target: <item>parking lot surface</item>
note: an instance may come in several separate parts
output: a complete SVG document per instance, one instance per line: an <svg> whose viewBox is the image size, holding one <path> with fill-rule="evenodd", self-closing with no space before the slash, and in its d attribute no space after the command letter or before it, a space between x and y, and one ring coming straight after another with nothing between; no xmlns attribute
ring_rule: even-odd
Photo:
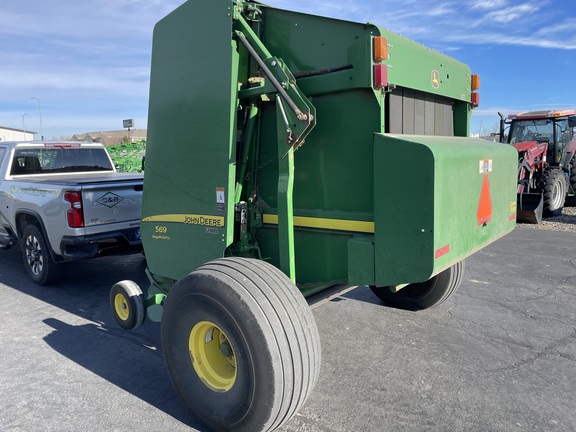
<svg viewBox="0 0 576 432"><path fill-rule="evenodd" d="M365 287L358 287L315 305L313 310L322 341L322 368L319 381L307 404L282 430L293 431L576 431L576 234L528 229L520 226L511 234L467 259L465 277L459 291L438 308L413 313L386 307ZM3 305L0 315L0 429L4 431L205 431L200 424L188 416L180 404L170 382L162 358L159 324L148 321L137 331L125 332L115 324L108 306L109 287L121 279L131 279L146 287L145 264L143 256L111 257L66 265L66 276L59 284L39 288L26 277L18 248L0 252L0 293Z"/></svg>

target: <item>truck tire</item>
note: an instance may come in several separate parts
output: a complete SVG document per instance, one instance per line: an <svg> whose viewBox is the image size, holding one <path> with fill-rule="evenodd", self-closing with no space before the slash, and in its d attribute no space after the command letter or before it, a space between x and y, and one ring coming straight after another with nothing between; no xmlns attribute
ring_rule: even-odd
<svg viewBox="0 0 576 432"><path fill-rule="evenodd" d="M296 286L279 270L266 262L244 258L223 258L205 264L179 281L171 289L165 301L161 328L162 344L166 365L174 387L185 407L201 421L215 431L272 431L288 421L304 403L317 382L320 365L320 343L317 328L310 309Z"/></svg>
<svg viewBox="0 0 576 432"><path fill-rule="evenodd" d="M551 217L561 215L565 202L567 190L567 186L565 176L562 170L556 169L551 169L544 172L538 181L538 189L542 191L544 199L543 215L546 217Z"/></svg>
<svg viewBox="0 0 576 432"><path fill-rule="evenodd" d="M27 273L33 281L39 285L45 285L53 282L58 279L60 273L59 265L52 260L47 243L41 230L36 224L29 224L24 229L21 242L21 247L23 259Z"/></svg>
<svg viewBox="0 0 576 432"><path fill-rule="evenodd" d="M457 291L461 283L465 267L465 261L462 260L435 276L424 282L411 284L403 288L396 292L385 286L381 287L371 286L371 290L380 300L389 305L397 308L411 310L421 310L434 307L442 303Z"/></svg>
<svg viewBox="0 0 576 432"><path fill-rule="evenodd" d="M145 310L142 290L135 282L128 280L124 280L115 284L110 291L110 306L114 317L117 323L125 330L133 330L139 328L145 320Z"/></svg>

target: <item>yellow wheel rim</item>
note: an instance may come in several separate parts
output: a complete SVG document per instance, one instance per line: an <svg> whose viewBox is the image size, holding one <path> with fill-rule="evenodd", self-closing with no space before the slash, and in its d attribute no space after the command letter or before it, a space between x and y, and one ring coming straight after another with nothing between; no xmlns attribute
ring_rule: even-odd
<svg viewBox="0 0 576 432"><path fill-rule="evenodd" d="M218 392L225 392L231 389L235 382L236 378L236 361L234 351L226 335L219 327L212 323L207 321L203 321L198 323L192 328L189 339L189 350L193 366L200 379L211 389Z"/></svg>
<svg viewBox="0 0 576 432"><path fill-rule="evenodd" d="M123 321L128 320L130 314L130 310L128 302L126 298L122 294L118 293L114 299L114 303L115 311L118 317Z"/></svg>

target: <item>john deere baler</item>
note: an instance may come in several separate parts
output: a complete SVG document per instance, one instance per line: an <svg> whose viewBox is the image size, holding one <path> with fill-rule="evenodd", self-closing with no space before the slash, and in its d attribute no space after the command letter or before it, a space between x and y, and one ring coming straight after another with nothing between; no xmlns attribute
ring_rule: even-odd
<svg viewBox="0 0 576 432"><path fill-rule="evenodd" d="M468 137L470 112L478 102L479 79L464 64L375 25L354 23L272 8L253 1L227 0L189 1L159 22L154 30L143 210L141 228L151 284L146 300L133 282L123 281L112 287L111 304L118 323L128 330L140 326L145 316L162 322L163 350L172 381L185 406L214 430L271 431L290 419L314 389L321 359L318 332L304 297L336 284L367 285L388 304L413 309L432 307L447 299L461 284L464 258L511 231L515 227L517 154L513 148Z"/></svg>

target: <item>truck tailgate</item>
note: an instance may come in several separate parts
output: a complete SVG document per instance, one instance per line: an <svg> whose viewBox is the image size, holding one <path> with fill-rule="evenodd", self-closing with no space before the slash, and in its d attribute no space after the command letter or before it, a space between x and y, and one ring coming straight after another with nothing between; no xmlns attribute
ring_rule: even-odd
<svg viewBox="0 0 576 432"><path fill-rule="evenodd" d="M111 183L89 182L83 182L81 185L84 211L84 218L87 235L91 232L91 227L101 227L102 225L121 224L125 227L139 225L141 215L142 197L142 180L132 176L120 181L117 179Z"/></svg>

